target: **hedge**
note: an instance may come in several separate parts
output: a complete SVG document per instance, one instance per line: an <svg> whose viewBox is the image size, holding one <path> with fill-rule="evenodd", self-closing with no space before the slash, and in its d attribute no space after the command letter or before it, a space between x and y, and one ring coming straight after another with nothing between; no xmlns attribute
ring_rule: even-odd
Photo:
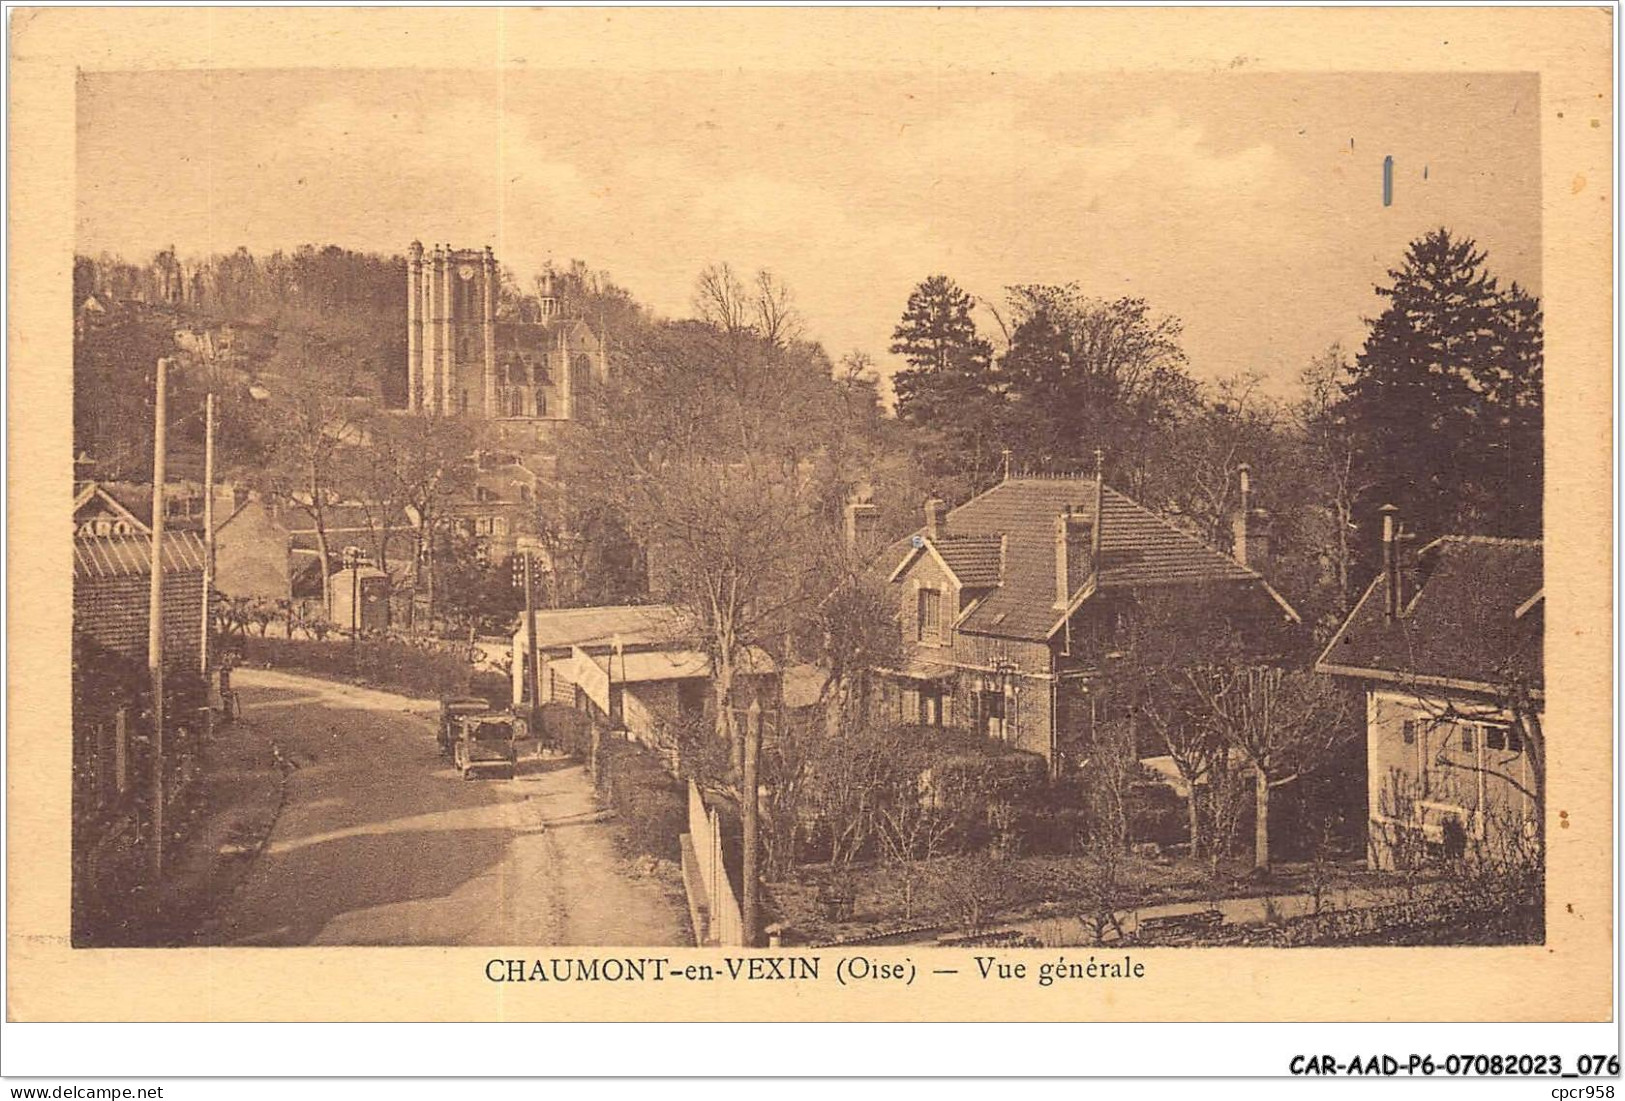
<svg viewBox="0 0 1625 1101"><path fill-rule="evenodd" d="M600 743L597 759L599 793L625 826L628 841L638 852L674 862L680 860L680 838L687 830L687 794L685 785L667 772L658 756L646 749L617 737L606 735Z"/></svg>
<svg viewBox="0 0 1625 1101"><path fill-rule="evenodd" d="M362 639L353 646L349 640L316 640L250 636L239 641L245 663L298 671L325 678L359 682L421 698L474 695L486 697L495 707L507 708L512 693L507 678L491 670L477 670L456 651L389 639Z"/></svg>

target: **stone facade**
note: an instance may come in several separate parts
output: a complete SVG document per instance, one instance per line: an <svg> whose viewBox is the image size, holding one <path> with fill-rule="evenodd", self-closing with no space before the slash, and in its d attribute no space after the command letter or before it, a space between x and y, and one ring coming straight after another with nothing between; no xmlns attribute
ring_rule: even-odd
<svg viewBox="0 0 1625 1101"><path fill-rule="evenodd" d="M607 362L601 340L582 319L560 316L548 277L542 282L541 321L498 319L501 274L491 249L457 249L441 244L428 251L417 241L408 250L408 407L412 412L476 417L491 421L520 422L520 433L498 433L507 443L545 442L540 423L576 419L584 393L607 376Z"/></svg>

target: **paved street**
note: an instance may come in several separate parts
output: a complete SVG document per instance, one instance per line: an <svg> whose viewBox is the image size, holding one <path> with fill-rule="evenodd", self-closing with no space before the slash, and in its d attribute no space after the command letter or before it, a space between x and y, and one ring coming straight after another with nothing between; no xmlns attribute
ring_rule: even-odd
<svg viewBox="0 0 1625 1101"><path fill-rule="evenodd" d="M574 761L524 758L515 780L465 780L437 754L432 702L271 671L240 669L233 675L255 738L277 745L297 767L288 774L285 805L262 851L240 886L204 930L202 943L250 945L676 945L688 943L682 905L657 878L638 874L616 851L610 825L600 820L586 772Z"/></svg>

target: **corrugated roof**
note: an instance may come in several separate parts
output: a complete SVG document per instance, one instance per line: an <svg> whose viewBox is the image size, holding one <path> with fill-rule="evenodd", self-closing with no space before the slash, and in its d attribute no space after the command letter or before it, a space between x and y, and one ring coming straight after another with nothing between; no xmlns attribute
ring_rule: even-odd
<svg viewBox="0 0 1625 1101"><path fill-rule="evenodd" d="M944 533L950 542L965 536L983 536L983 545L1005 536L1002 584L984 597L957 629L1003 637L1039 640L1047 638L1060 615L1055 608L1055 519L1066 505L1085 523L1094 524L1095 483L1083 478L1011 478L949 512ZM1222 582L1262 583L1260 575L1186 533L1107 485L1103 491L1102 569L1094 580L1097 589ZM911 548L912 535L891 545L882 560L888 573ZM1074 597L1090 579L1082 576Z"/></svg>
<svg viewBox="0 0 1625 1101"><path fill-rule="evenodd" d="M700 651L685 649L664 649L620 654L604 653L590 656L594 662L606 675L611 683L661 681L710 677L711 663L708 655ZM748 647L740 653L736 672L744 675L773 673L776 665L769 654L757 647Z"/></svg>
<svg viewBox="0 0 1625 1101"><path fill-rule="evenodd" d="M74 540L74 576L78 579L89 579L128 576L149 576L151 567L151 538L145 534ZM204 548L200 536L193 532L173 532L164 534L162 546L162 563L164 573L187 572L202 572L204 565Z"/></svg>
<svg viewBox="0 0 1625 1101"><path fill-rule="evenodd" d="M610 606L540 611L536 612L537 647L547 649L573 646L588 647L610 645L617 635L625 646L680 642L687 635L685 616L671 605L635 605L631 606ZM522 617L514 639L522 645L526 632Z"/></svg>
<svg viewBox="0 0 1625 1101"><path fill-rule="evenodd" d="M1418 554L1418 570L1405 572L1407 587L1414 593L1399 616L1389 622L1384 613L1385 579L1379 574L1322 655L1317 667L1324 671L1396 680L1412 677L1438 679L1492 686L1518 679L1535 688L1543 686L1543 617L1536 602L1521 617L1515 613L1543 589L1543 547L1538 541L1452 536L1434 541Z"/></svg>

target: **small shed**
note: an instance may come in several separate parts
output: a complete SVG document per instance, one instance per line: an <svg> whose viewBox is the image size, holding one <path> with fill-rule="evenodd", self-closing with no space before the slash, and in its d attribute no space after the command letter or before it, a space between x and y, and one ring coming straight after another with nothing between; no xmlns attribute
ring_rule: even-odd
<svg viewBox="0 0 1625 1101"><path fill-rule="evenodd" d="M340 569L331 576L332 598L331 620L334 625L345 630L358 629L363 632L379 631L388 627L389 611L388 598L390 581L384 572L372 566Z"/></svg>

